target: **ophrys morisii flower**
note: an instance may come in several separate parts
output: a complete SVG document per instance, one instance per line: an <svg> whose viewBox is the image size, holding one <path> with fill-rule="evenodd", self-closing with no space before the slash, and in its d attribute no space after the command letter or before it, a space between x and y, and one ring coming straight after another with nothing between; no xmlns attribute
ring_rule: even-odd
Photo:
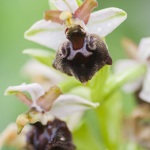
<svg viewBox="0 0 150 150"><path fill-rule="evenodd" d="M120 71L127 70L127 69L135 67L139 65L145 65L146 67L146 75L141 77L137 79L133 82L128 83L124 86L124 90L128 92L136 92L137 90L141 90L139 94L139 97L143 100L147 102L150 102L150 66L149 57L150 59L150 38L148 37L146 38L142 38L140 42L139 46L136 46L131 40L127 39L124 40L123 43L124 46L130 58L131 59L124 59L117 61L115 65L115 69L116 71Z"/></svg>
<svg viewBox="0 0 150 150"><path fill-rule="evenodd" d="M32 128L26 132L27 140L27 149L30 150L44 149L53 150L57 148L64 150L73 150L76 148L75 147L72 141L72 136L66 124L63 120L72 114L79 113L79 112L83 113L83 111L91 108L95 108L100 104L96 103L93 103L78 96L77 96L70 94L62 94L62 93L59 87L55 86L51 87L46 93L45 91L41 85L37 83L28 84L28 85L24 83L24 84L17 86L11 86L5 91L5 95L15 94L21 101L29 107L29 110L25 113L19 115L16 121L16 122L18 129L18 133L20 133L25 125L29 123L32 124ZM28 93L29 95L26 94ZM31 146L32 148L29 147Z"/></svg>
<svg viewBox="0 0 150 150"><path fill-rule="evenodd" d="M70 115L80 111L82 112L87 109L92 108L98 107L98 103L93 103L78 96L70 94L62 94L60 88L56 86L51 87L46 93L45 91L41 85L36 83L31 83L33 84L24 84L17 86L11 86L5 91L5 95L15 94L20 100L30 108L28 112L22 114L17 118L18 132L21 132L22 128L28 123L33 123L40 122L44 125L49 121L54 119L55 117L60 119L64 119L65 117L70 116ZM22 92L26 92L30 94L31 98L30 98L25 94Z"/></svg>
<svg viewBox="0 0 150 150"><path fill-rule="evenodd" d="M112 60L108 52L107 47L103 39L105 36L111 32L125 20L127 15L123 10L116 8L109 8L95 12L91 13L94 8L98 5L96 0L85 0L81 6L78 6L76 0L52 0L53 4L55 5L58 10L50 10L45 12L45 19L49 21L41 20L34 24L25 34L25 38L43 45L58 51L57 51L56 58L54 61L53 66L57 69L71 76L75 76L79 80L82 82L86 82L91 79L96 72L106 64L110 65L112 64Z"/></svg>

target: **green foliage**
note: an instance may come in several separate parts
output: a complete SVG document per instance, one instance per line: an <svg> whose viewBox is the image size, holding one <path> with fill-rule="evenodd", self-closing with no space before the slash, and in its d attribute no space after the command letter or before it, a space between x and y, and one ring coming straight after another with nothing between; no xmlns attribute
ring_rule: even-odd
<svg viewBox="0 0 150 150"><path fill-rule="evenodd" d="M27 49L22 52L25 54L27 54L34 58L43 64L48 66L52 66L52 62L54 58L54 52L50 51L43 50L39 49Z"/></svg>

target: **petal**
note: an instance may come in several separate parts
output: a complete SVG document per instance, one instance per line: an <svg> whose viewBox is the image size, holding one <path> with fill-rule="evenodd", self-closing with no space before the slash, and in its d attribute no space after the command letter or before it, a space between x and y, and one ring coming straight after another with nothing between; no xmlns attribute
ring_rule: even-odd
<svg viewBox="0 0 150 150"><path fill-rule="evenodd" d="M108 8L98 11L92 13L90 17L89 21L87 25L88 28L91 33L99 34L102 37L104 37L110 33L122 23L127 17L127 16L126 12L118 8Z"/></svg>
<svg viewBox="0 0 150 150"><path fill-rule="evenodd" d="M81 6L75 11L74 15L75 17L80 19L81 20L82 20L86 25L88 21L91 13L94 8L98 6L98 4L96 0L85 0Z"/></svg>
<svg viewBox="0 0 150 150"><path fill-rule="evenodd" d="M22 75L26 76L33 79L31 80L34 82L36 82L42 84L42 86L44 85L48 87L49 88L51 84L56 84L62 81L64 81L65 77L54 69L40 63L36 61L30 60L32 61L28 61L23 67L22 71Z"/></svg>
<svg viewBox="0 0 150 150"><path fill-rule="evenodd" d="M121 72L128 68L132 68L135 67L141 63L136 60L128 59L122 59L117 61L116 61L114 65L114 71L117 73Z"/></svg>
<svg viewBox="0 0 150 150"><path fill-rule="evenodd" d="M63 119L66 123L67 121L67 125L70 130L73 131L77 130L81 125L83 123L82 120L81 120L84 114L84 111L79 111L81 112L77 112L68 117Z"/></svg>
<svg viewBox="0 0 150 150"><path fill-rule="evenodd" d="M125 51L129 58L134 59L138 59L137 52L138 52L138 48L136 44L131 40L127 38L125 38L122 40L122 44Z"/></svg>
<svg viewBox="0 0 150 150"><path fill-rule="evenodd" d="M22 53L27 54L33 57L37 60L43 64L50 66L52 66L52 62L54 58L54 53L52 53L52 52L40 49L35 49L29 48L31 49L26 49L22 51L24 52Z"/></svg>
<svg viewBox="0 0 150 150"><path fill-rule="evenodd" d="M98 104L100 103L93 103L89 101L78 96L73 95L69 94L65 94L60 96L59 96L57 100L54 103L51 110L50 109L50 113L59 118L66 117L76 112L83 111L91 108L95 108L100 105Z"/></svg>
<svg viewBox="0 0 150 150"><path fill-rule="evenodd" d="M141 64L137 61L135 60L126 59L122 59L124 60L120 60L116 62L114 66L114 71L117 73L125 71L123 70L128 70L128 69L137 67L137 66ZM140 87L142 83L143 79L143 77L138 77L140 78L136 79L133 81L124 85L123 87L124 91L129 92L127 93L131 93L137 91Z"/></svg>
<svg viewBox="0 0 150 150"><path fill-rule="evenodd" d="M25 127L23 131L19 136L17 133L17 127L15 123L10 123L12 124L9 124L6 128L0 135L0 150L3 150L3 146L8 146L13 147L17 149L23 149L26 145L27 144L26 141L26 135L27 133L30 129L30 127L28 126Z"/></svg>
<svg viewBox="0 0 150 150"><path fill-rule="evenodd" d="M135 80L131 81L133 82L128 83L123 86L123 90L128 93L132 93L137 91L137 89L138 91L141 86L143 81L143 77L142 77L140 78L139 78Z"/></svg>
<svg viewBox="0 0 150 150"><path fill-rule="evenodd" d="M149 103L150 103L150 67L149 67L146 77L143 83L142 89L139 95L141 99Z"/></svg>
<svg viewBox="0 0 150 150"><path fill-rule="evenodd" d="M50 121L53 120L53 116L49 116L51 115L47 116L44 112L43 114L43 111L40 111L40 112L35 109L36 108L31 108L28 112L21 114L17 117L16 121L17 127L17 131L19 135L21 133L23 128L28 124L31 123L29 124L33 124L37 122L41 122L43 125L47 125L46 124L48 120Z"/></svg>
<svg viewBox="0 0 150 150"><path fill-rule="evenodd" d="M41 96L42 96L45 92L43 88L40 84L36 83L28 84L23 83L25 84L22 84L18 86L11 86L6 89L5 94L5 95L16 94L19 92L28 92L30 94L33 101L34 102Z"/></svg>
<svg viewBox="0 0 150 150"><path fill-rule="evenodd" d="M78 4L77 4L76 0L50 0L48 1L52 1L57 8L58 10L63 11L69 11L73 13L74 13L77 8L78 8Z"/></svg>
<svg viewBox="0 0 150 150"><path fill-rule="evenodd" d="M57 86L52 86L44 95L40 97L37 101L38 106L39 106L45 111L50 111L51 108L55 100L62 94L61 89Z"/></svg>
<svg viewBox="0 0 150 150"><path fill-rule="evenodd" d="M60 24L49 21L41 20L37 22L30 28L30 29L26 31L24 37L28 40L30 40L47 47L50 48L52 48L54 50L58 50L59 47L62 42L63 44L63 42L66 38L65 39L65 34L64 34L62 26Z"/></svg>
<svg viewBox="0 0 150 150"><path fill-rule="evenodd" d="M47 10L46 12L45 10L44 17L44 18L46 21L51 20L51 21L56 23L63 24L63 22L59 17L61 13L61 11L57 10Z"/></svg>
<svg viewBox="0 0 150 150"><path fill-rule="evenodd" d="M144 61L144 62L150 58L150 37L146 38L142 38L139 45L138 50L138 56L140 60Z"/></svg>

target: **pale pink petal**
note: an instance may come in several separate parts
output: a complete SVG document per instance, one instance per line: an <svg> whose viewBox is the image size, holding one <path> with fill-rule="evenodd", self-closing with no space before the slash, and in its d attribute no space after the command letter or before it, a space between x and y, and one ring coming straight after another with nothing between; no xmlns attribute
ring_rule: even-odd
<svg viewBox="0 0 150 150"><path fill-rule="evenodd" d="M138 46L131 40L127 38L123 38L122 41L122 45L126 53L130 59L138 59L137 52L138 54Z"/></svg>
<svg viewBox="0 0 150 150"><path fill-rule="evenodd" d="M46 10L44 14L44 18L47 22L49 20L56 23L63 24L63 22L59 17L61 13L61 11L57 10L47 10L47 12Z"/></svg>
<svg viewBox="0 0 150 150"><path fill-rule="evenodd" d="M80 19L81 20L82 20L86 25L88 21L91 13L94 8L98 6L98 4L96 0L85 0L81 6L75 11L74 15L75 17Z"/></svg>

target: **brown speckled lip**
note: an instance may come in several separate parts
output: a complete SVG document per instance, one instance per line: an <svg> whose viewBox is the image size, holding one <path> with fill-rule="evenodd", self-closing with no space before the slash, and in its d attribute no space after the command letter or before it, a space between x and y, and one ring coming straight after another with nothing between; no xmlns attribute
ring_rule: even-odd
<svg viewBox="0 0 150 150"><path fill-rule="evenodd" d="M82 51L75 54L75 55L72 59L68 59L68 55L65 56L67 57L61 57L62 50L64 50L64 49L69 53L68 47L70 47L70 51L71 49L70 55L72 51L74 54L73 46L72 42L68 41L66 41L64 45L63 43L56 55L56 57L53 63L53 67L62 72L67 74L67 75L76 77L81 83L85 83L91 79L95 74L98 71L105 65L110 65L112 64L112 60L107 49L107 47L106 45L98 35L94 34L86 34L84 39L84 45L86 45ZM85 52L90 52L91 54L87 56L86 57ZM74 40L74 36L69 38L73 38ZM78 45L76 42L76 41L74 42ZM80 44L79 47L81 46ZM94 44L94 48L93 46Z"/></svg>
<svg viewBox="0 0 150 150"><path fill-rule="evenodd" d="M47 123L47 125L43 125L39 122L36 123L31 126L33 126L31 130L28 132L27 137L27 146L26 150L75 150L75 147L72 141L72 135L67 126L65 122L55 118L53 121Z"/></svg>

